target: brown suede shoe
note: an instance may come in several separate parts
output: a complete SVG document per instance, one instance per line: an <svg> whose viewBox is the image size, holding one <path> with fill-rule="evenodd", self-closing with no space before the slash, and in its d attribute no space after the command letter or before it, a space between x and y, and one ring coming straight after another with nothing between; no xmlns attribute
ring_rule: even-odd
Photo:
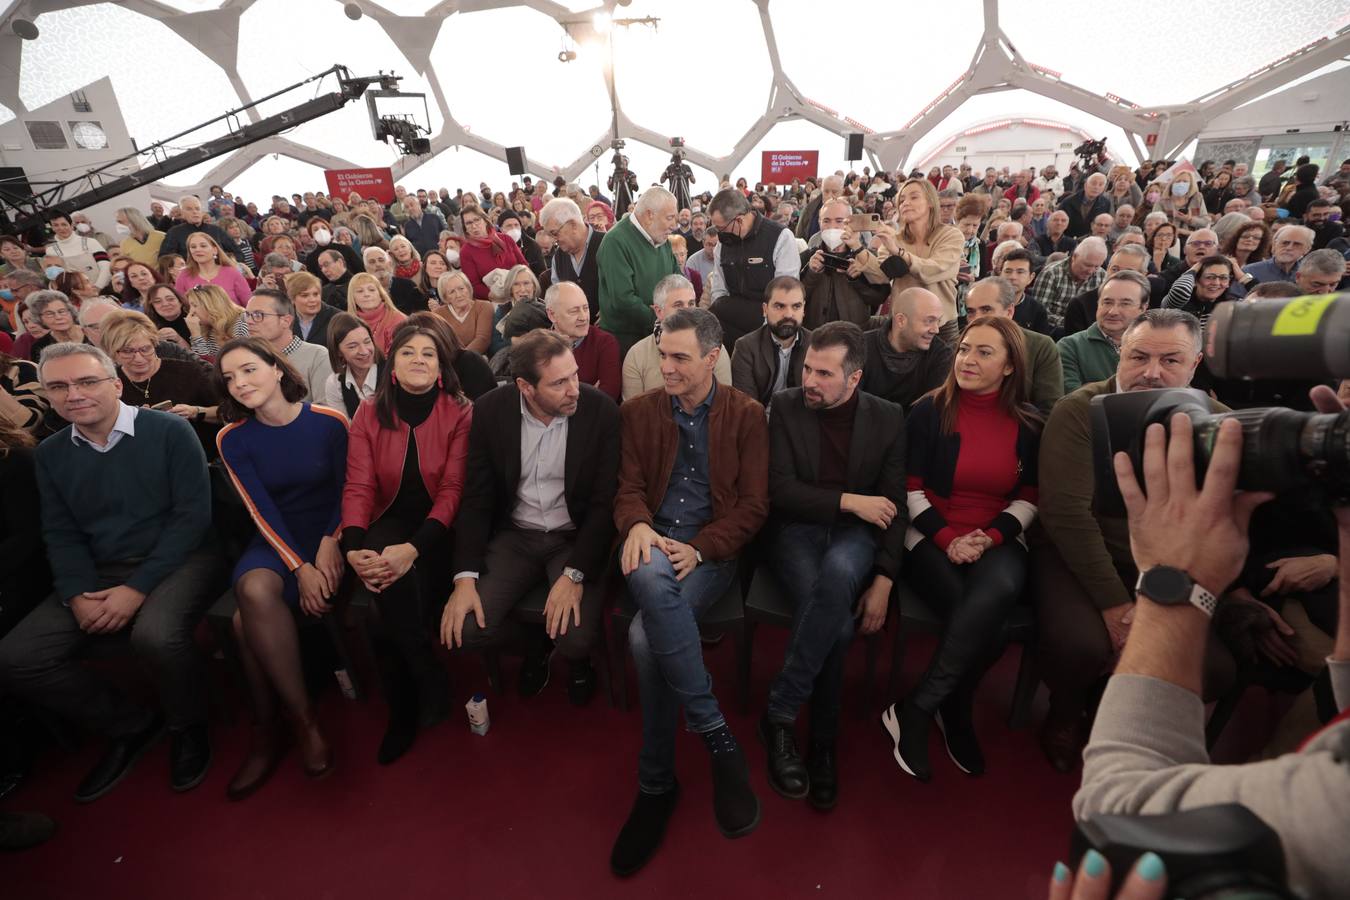
<svg viewBox="0 0 1350 900"><path fill-rule="evenodd" d="M274 723L256 723L253 728L249 751L244 761L227 786L227 798L234 801L241 800L252 794L268 780L284 756L286 750L284 736Z"/></svg>

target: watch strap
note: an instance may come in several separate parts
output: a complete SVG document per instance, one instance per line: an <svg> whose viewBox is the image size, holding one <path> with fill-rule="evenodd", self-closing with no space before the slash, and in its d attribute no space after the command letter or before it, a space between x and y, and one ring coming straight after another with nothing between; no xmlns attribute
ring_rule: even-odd
<svg viewBox="0 0 1350 900"><path fill-rule="evenodd" d="M1200 610L1209 618L1213 617L1217 608L1217 599L1215 595L1197 583L1192 579L1192 585L1188 601L1191 605ZM1135 591L1154 600L1143 588L1145 572L1141 572L1136 582Z"/></svg>

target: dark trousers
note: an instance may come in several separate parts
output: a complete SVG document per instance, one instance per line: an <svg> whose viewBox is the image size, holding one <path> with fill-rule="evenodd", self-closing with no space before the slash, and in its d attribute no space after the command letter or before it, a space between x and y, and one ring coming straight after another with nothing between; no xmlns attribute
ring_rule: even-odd
<svg viewBox="0 0 1350 900"><path fill-rule="evenodd" d="M1016 542L988 548L975 563L956 565L930 540L925 539L913 548L908 557L910 583L945 624L939 645L923 678L909 698L922 711L934 713L943 702L959 690L971 692L1000 650L1000 635L1007 616L1022 594L1026 573L1026 549Z"/></svg>
<svg viewBox="0 0 1350 900"><path fill-rule="evenodd" d="M845 655L855 632L854 605L867 585L876 554L876 542L870 527L855 521L831 526L808 523L793 523L781 528L773 547L773 558L780 582L795 604L793 627L782 668L769 690L768 715L774 722L793 723L802 705L811 700L811 740L830 743L837 737L842 696Z"/></svg>
<svg viewBox="0 0 1350 900"><path fill-rule="evenodd" d="M1074 717L1085 711L1098 691L1101 679L1109 674L1115 657L1115 652L1100 610L1072 573L1053 544L1046 542L1036 546L1032 559L1038 633L1037 658L1042 677L1050 689L1052 714ZM1217 699L1231 688L1236 677L1236 663L1227 648L1219 640L1209 640L1205 648L1204 693L1207 700ZM1136 573L1132 570L1120 574L1132 594Z"/></svg>
<svg viewBox="0 0 1350 900"><path fill-rule="evenodd" d="M494 535L489 542L477 588L487 627L480 629L473 615L466 617L463 628L464 647L472 649L518 645L524 642L524 625L510 616L514 607L542 581L550 588L561 577L575 542L575 532L544 532L507 528ZM556 641L557 651L570 661L588 660L599 628L603 601L603 572L586 573L588 580L583 584L580 625L569 619L567 634L560 634Z"/></svg>
<svg viewBox="0 0 1350 900"><path fill-rule="evenodd" d="M130 735L145 727L151 715L113 689L104 679L79 663L77 656L85 649L126 646L152 670L167 723L176 730L207 722L205 677L194 639L195 627L212 601L211 584L219 575L221 561L214 550L203 548L190 553L182 565L151 591L130 623L114 634L90 635L83 632L63 598L52 593L0 642L0 681L17 695L90 730L114 738ZM98 590L122 585L135 569L136 563L109 563L98 566Z"/></svg>
<svg viewBox="0 0 1350 900"><path fill-rule="evenodd" d="M449 546L444 546L433 552L419 557L405 575L379 593L370 595L376 615L368 620L388 698L394 703L407 693L405 687L409 676L420 682L445 676L434 649L439 618L449 594ZM380 552L389 546L406 542L416 528L388 516L372 524L365 536L364 549Z"/></svg>

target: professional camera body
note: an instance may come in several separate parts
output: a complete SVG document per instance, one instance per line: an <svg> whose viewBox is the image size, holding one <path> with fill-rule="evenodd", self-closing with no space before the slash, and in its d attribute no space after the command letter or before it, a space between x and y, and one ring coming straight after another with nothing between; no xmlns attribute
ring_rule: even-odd
<svg viewBox="0 0 1350 900"><path fill-rule="evenodd" d="M1104 158L1107 137L1096 141L1090 140L1085 141L1074 150L1074 154L1082 163L1085 169L1095 165L1097 161Z"/></svg>
<svg viewBox="0 0 1350 900"><path fill-rule="evenodd" d="M1095 512L1120 517L1125 513L1110 461L1116 452L1126 451L1141 476L1145 429L1155 422L1168 426L1174 413L1186 413L1194 425L1196 480L1203 479L1222 420L1232 417L1242 424L1244 438L1238 489L1270 491L1308 506L1350 504L1350 409L1333 414L1304 413L1282 408L1256 408L1213 414L1206 394L1194 389L1163 389L1097 396L1092 401L1093 454L1096 471ZM1220 378L1287 378L1329 381L1350 377L1350 294L1280 299L1220 303L1206 325L1204 343L1209 370Z"/></svg>

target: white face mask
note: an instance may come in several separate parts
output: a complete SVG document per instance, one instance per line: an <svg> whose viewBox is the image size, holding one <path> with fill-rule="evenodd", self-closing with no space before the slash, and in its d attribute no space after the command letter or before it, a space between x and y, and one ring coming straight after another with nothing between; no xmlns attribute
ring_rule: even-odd
<svg viewBox="0 0 1350 900"><path fill-rule="evenodd" d="M519 244L522 233L521 229L517 228L509 228L502 231L516 243Z"/></svg>
<svg viewBox="0 0 1350 900"><path fill-rule="evenodd" d="M316 229L312 236L316 244L320 246L326 246L331 242L332 236L331 232L325 229Z"/></svg>
<svg viewBox="0 0 1350 900"><path fill-rule="evenodd" d="M1171 184L1171 192L1173 196L1180 197L1185 196L1189 189L1189 184L1182 182L1181 182Z"/></svg>
<svg viewBox="0 0 1350 900"><path fill-rule="evenodd" d="M132 232L129 226L118 222L115 226L116 232L121 235L128 235Z"/></svg>
<svg viewBox="0 0 1350 900"><path fill-rule="evenodd" d="M82 234L87 234L92 231L91 226L87 223L82 222L75 225L75 230Z"/></svg>
<svg viewBox="0 0 1350 900"><path fill-rule="evenodd" d="M832 248L839 247L843 242L844 229L830 228L820 231L822 242L826 246Z"/></svg>
<svg viewBox="0 0 1350 900"><path fill-rule="evenodd" d="M444 255L451 266L458 266L460 259L459 251L455 250L447 250Z"/></svg>

